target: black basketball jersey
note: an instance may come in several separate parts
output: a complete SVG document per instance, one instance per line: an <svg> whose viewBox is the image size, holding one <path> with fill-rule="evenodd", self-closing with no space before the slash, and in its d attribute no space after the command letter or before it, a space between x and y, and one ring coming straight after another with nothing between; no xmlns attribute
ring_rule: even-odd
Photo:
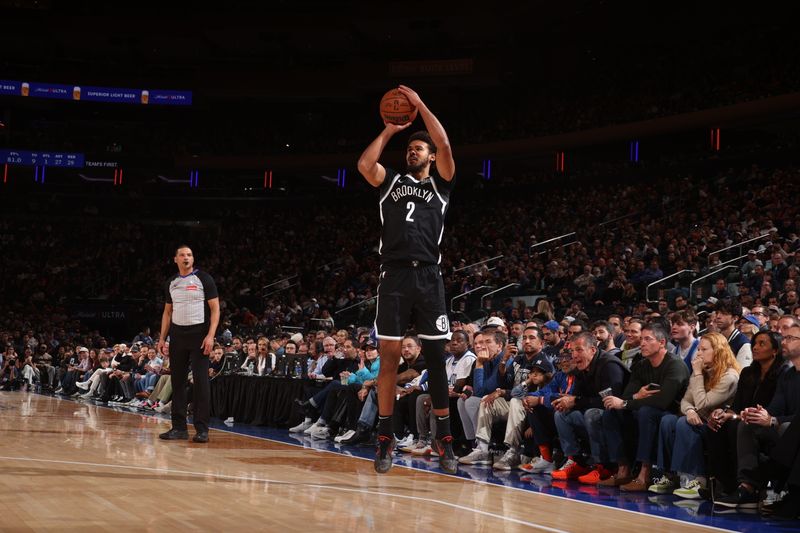
<svg viewBox="0 0 800 533"><path fill-rule="evenodd" d="M386 176L380 187L380 198L379 203L382 231L379 249L382 264L400 261L409 261L416 260L423 263L440 264L441 258L439 246L443 237L445 216L450 202L450 195L455 182L455 177L449 182L438 176L432 176L419 181L408 174L402 175L390 168L386 168Z"/></svg>

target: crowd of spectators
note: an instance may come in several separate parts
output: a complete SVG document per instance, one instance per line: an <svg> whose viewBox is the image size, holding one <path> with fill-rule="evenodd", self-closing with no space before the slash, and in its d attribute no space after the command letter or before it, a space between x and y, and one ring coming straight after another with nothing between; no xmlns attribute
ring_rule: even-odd
<svg viewBox="0 0 800 533"><path fill-rule="evenodd" d="M715 284L745 280L734 289L744 305L752 306L757 297L788 312L796 301L797 253L800 218L796 202L800 180L796 168L763 169L752 167L724 172L704 181L690 176L655 177L644 183L608 186L601 180L570 189L546 179L537 185L530 207L515 201L521 194L530 194L529 184L478 183L474 191L465 183L447 222L442 265L448 299L484 285L500 288L515 283L491 302L483 302L479 290L454 302L459 320L475 319L502 306L507 318L527 318L500 301L505 297L519 295L547 296L556 315L579 310L591 319L613 313L624 314L660 299L672 302L680 294L695 303L706 300ZM274 333L280 328L316 329L321 325L366 325L371 322L379 267L377 209L367 192L306 211L290 202L262 212L261 207L223 205L218 212L192 226L162 225L157 209L128 220L85 212L46 219L10 211L0 224L0 246L4 258L0 287L6 299L0 323L3 331L33 331L45 337L91 346L83 337L90 332L68 313L70 301L97 297L107 302L136 301L147 321L158 315L165 294L160 282L172 269L170 242L189 241L196 250L200 267L216 275L221 292L224 327L247 334ZM752 251L753 269L714 271L717 265ZM713 274L695 286L692 295L675 289L676 285L685 289L692 277ZM690 271L648 289L650 283L683 270ZM721 253L713 252L750 239L754 240ZM347 231L333 230L345 217ZM544 244L548 239L575 232L562 239ZM12 252L21 249L29 250L24 256ZM779 263L777 280L772 264Z"/></svg>
<svg viewBox="0 0 800 533"><path fill-rule="evenodd" d="M554 483L570 480L693 498L713 497L720 506L751 507L760 503L767 484L790 492L776 512L796 516L797 479L778 479L757 462L760 455L783 448L799 400L796 395L800 306L797 301L800 254L797 169L750 167L721 173L709 181L675 176L613 187L595 182L570 192L547 181L538 186L533 210L512 201L525 186L515 183L492 185L492 194L467 188L452 213L442 266L450 298L479 286L516 284L516 293L466 306L451 317L454 337L448 348L453 422L463 466L525 470L530 476L551 475ZM261 215L248 208L232 210L193 229L201 267L215 274L220 289L223 317L209 377L228 371L309 377L325 385L297 399L304 417L292 430L313 439L333 439L346 446L369 442L377 411L375 390L380 348L369 341L370 308L378 270L377 225L370 222L373 201L317 208L314 217ZM172 268L166 242L186 234L186 228L131 221L108 221L99 215L64 216L45 224L12 214L2 222L3 263L2 288L9 301L0 320L1 387L35 389L139 409L170 412L169 350L159 355L152 347L158 342L146 327L124 345L89 328L67 310L70 299L78 297L139 298L148 316L157 317L164 295L160 282ZM413 334L404 340L394 427L402 454L430 455L431 419L424 354ZM675 283L647 286L685 268L696 276L709 274L698 291L687 291L689 278L674 277ZM568 230L576 233L562 240L538 244ZM347 212L347 231L336 231L344 208ZM17 249L31 250L23 260L8 252ZM336 312L355 305L357 316ZM725 450L727 461L717 461L716 449ZM729 258L733 269L717 270ZM91 243L90 251L74 243Z"/></svg>

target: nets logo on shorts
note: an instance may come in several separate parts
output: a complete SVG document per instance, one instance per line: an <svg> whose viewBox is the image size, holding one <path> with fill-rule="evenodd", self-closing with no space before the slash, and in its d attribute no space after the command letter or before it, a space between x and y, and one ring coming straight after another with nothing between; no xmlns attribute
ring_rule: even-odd
<svg viewBox="0 0 800 533"><path fill-rule="evenodd" d="M449 321L447 315L442 315L436 319L436 326L439 331L445 333L449 331Z"/></svg>

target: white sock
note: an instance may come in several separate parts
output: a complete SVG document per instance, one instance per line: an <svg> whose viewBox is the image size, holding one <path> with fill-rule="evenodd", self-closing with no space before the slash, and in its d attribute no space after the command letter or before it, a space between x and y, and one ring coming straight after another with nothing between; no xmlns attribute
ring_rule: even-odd
<svg viewBox="0 0 800 533"><path fill-rule="evenodd" d="M478 438L477 440L476 438L476 449L477 449L483 452L488 452L489 450L489 443Z"/></svg>
<svg viewBox="0 0 800 533"><path fill-rule="evenodd" d="M313 423L313 419L309 417L306 417L304 421L304 423Z"/></svg>

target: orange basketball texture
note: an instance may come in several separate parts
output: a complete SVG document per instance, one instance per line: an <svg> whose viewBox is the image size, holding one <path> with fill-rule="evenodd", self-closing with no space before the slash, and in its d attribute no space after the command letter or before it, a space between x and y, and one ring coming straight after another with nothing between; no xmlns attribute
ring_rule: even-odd
<svg viewBox="0 0 800 533"><path fill-rule="evenodd" d="M384 121L395 124L405 124L414 120L417 115L417 109L408 100L405 95L397 89L392 89L384 94L380 103L380 114Z"/></svg>

